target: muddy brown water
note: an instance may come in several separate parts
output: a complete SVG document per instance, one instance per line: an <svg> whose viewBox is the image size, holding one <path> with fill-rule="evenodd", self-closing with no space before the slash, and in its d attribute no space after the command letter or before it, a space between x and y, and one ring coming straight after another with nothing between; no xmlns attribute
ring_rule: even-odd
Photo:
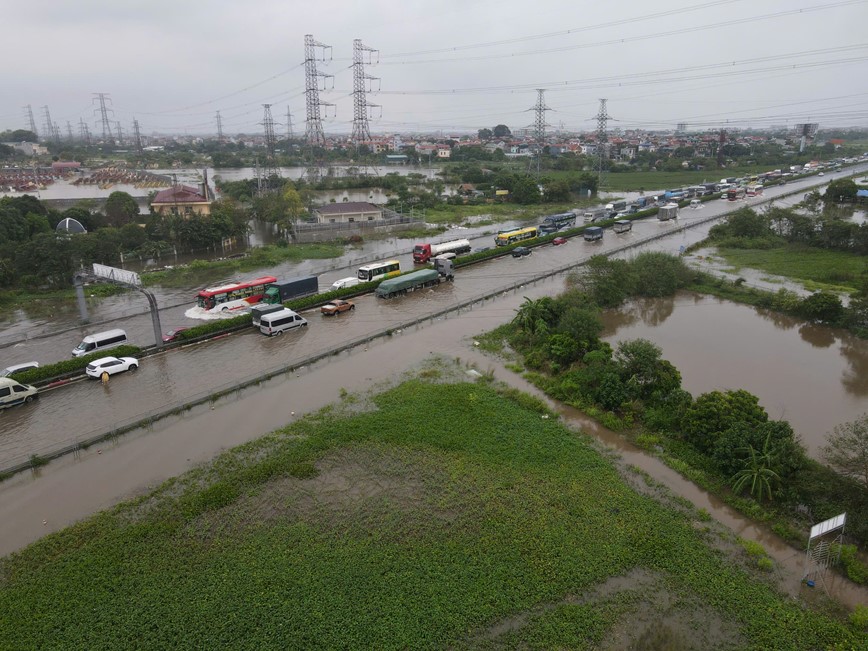
<svg viewBox="0 0 868 651"><path fill-rule="evenodd" d="M110 444L90 448L76 457L66 457L32 474L22 473L0 484L0 554L7 554L98 511L148 491L163 481L213 457L221 451L254 438L339 399L342 391L361 392L381 388L436 354L459 360L518 388L539 395L537 390L498 362L481 354L473 345L473 338L505 321L526 297L535 298L557 292L564 280L556 279L510 293L458 315L395 334L233 395L209 407L205 406L155 424L151 430L124 436ZM634 465L732 530L738 536L760 542L777 563L786 591L793 595L808 589L801 587L803 552L790 547L769 531L744 518L655 459L572 408L552 404L568 425L582 430L616 451L625 463ZM833 597L850 606L868 602L868 592L830 573L825 580Z"/></svg>
<svg viewBox="0 0 868 651"><path fill-rule="evenodd" d="M664 357L680 370L684 387L695 396L713 390L744 389L757 396L771 419L788 420L812 456L818 457L828 434L837 425L854 420L868 410L868 341L858 339L846 331L815 325L784 315L693 293L680 293L674 297L635 301L620 309L606 312L604 338L615 346L618 341L645 338L661 347Z"/></svg>

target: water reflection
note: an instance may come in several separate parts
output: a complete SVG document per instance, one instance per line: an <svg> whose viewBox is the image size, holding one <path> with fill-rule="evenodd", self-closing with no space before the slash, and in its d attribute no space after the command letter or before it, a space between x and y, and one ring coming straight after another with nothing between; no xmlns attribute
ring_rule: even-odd
<svg viewBox="0 0 868 651"><path fill-rule="evenodd" d="M833 329L816 325L811 323L804 323L798 329L800 335L804 341L818 348L830 348L837 340Z"/></svg>
<svg viewBox="0 0 868 651"><path fill-rule="evenodd" d="M664 357L681 370L684 388L696 395L709 391L742 388L756 395L771 417L787 419L814 456L824 443L826 435L838 424L854 420L868 409L868 343L838 329L826 328L783 315L709 297L680 293L675 298L637 301L621 309L604 312L604 338L614 345L619 341L640 338L648 339L662 348Z"/></svg>

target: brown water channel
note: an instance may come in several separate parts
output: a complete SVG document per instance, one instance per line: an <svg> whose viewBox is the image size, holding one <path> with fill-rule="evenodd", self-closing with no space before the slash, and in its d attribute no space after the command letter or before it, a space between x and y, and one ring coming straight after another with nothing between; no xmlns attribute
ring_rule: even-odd
<svg viewBox="0 0 868 651"><path fill-rule="evenodd" d="M674 364L682 374L683 386L695 396L713 390L744 389L757 396L771 418L789 421L813 457L817 457L828 433L838 424L854 420L868 410L868 341L858 339L845 331L818 326L787 316L702 295L680 293L674 297L633 302L623 308L606 312L604 337L615 346L619 340L648 339L662 348L664 357Z"/></svg>
<svg viewBox="0 0 868 651"><path fill-rule="evenodd" d="M68 456L32 474L22 473L0 484L0 554L11 553L48 533L145 491L197 464L207 462L222 450L249 440L337 400L343 389L359 393L379 388L436 354L494 373L496 378L526 391L539 394L521 378L474 348L473 338L505 321L525 299L555 294L563 288L563 278L553 278L485 302L471 310L361 345L350 351L229 396L210 406L204 406L157 423L152 429L130 434L105 445L92 447L75 457ZM573 409L554 404L566 423L591 435L618 452L626 464L634 465L732 530L739 537L759 541L778 564L778 575L787 592L794 595L807 588L801 588L803 552L790 547L770 532L738 514L661 463ZM826 577L827 588L834 597L851 606L868 601L868 592L830 574ZM100 393L104 388L90 385Z"/></svg>

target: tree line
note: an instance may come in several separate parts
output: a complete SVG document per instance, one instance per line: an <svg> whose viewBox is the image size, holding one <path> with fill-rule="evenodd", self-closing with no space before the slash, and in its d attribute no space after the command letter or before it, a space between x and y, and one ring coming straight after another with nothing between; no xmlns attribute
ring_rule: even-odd
<svg viewBox="0 0 868 651"><path fill-rule="evenodd" d="M635 297L662 297L691 286L699 273L687 267L679 257L649 251L631 260L610 259L602 255L591 258L584 273L569 277L570 289L558 296L524 300L511 323L501 327L491 335L517 352L530 372L528 376L553 397L597 416L613 428L631 431L640 444L654 446L710 477L710 483L748 498L740 503L751 515L752 503L804 524L806 507L816 522L846 509L851 516L847 528L864 546L868 541L868 478L860 461L868 451L868 429L865 418L840 427L830 441L826 458L839 473L807 457L805 450L787 421L770 419L757 397L741 389L708 392L694 397L682 387L680 371L662 357L661 348L646 340L621 341L615 348L600 338L603 331L602 309L618 306Z"/></svg>

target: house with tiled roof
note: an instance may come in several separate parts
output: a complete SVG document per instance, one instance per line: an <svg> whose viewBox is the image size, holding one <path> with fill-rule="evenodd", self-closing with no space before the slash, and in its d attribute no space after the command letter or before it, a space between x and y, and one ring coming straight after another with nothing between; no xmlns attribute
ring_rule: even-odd
<svg viewBox="0 0 868 651"><path fill-rule="evenodd" d="M181 184L176 184L169 188L158 192L150 204L151 210L155 213L161 215L168 215L189 216L194 214L201 215L210 215L213 198L213 194L208 186L206 177L205 181L197 188Z"/></svg>

